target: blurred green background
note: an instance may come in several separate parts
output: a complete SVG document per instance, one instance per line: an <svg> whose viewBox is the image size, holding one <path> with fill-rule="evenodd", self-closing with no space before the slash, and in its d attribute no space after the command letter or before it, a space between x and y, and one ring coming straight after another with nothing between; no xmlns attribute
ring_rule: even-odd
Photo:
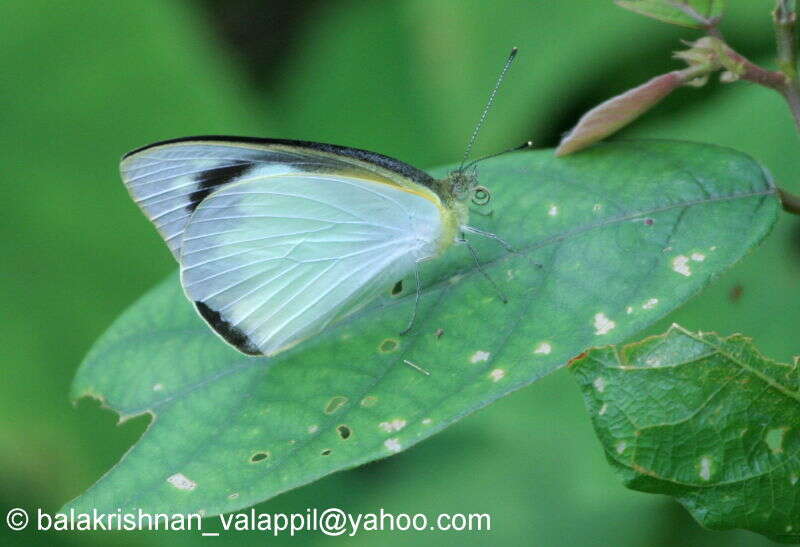
<svg viewBox="0 0 800 547"><path fill-rule="evenodd" d="M397 0L390 2L292 0L140 0L136 2L7 0L0 5L0 169L5 206L2 215L0 371L0 511L15 507L52 512L83 491L116 462L147 427L145 416L116 427L114 413L87 399L72 407L66 394L75 369L96 337L136 298L175 268L172 256L126 194L117 174L117 160L127 150L161 139L198 134L235 134L315 140L371 149L425 167L457 161L509 48L517 45L521 52L475 149L477 154L500 150L531 138L540 146L552 146L589 106L676 66L668 54L697 33L639 17L604 1ZM13 533L0 523L0 543L61 545L260 544L315 544L332 541L353 545L451 544L554 545L765 545L770 542L746 531L715 533L701 530L674 500L625 490L606 464L574 381L564 369L468 418L443 433L398 456L332 476L259 505L256 512L304 512L307 507L339 507L350 512L487 512L493 516L491 532L377 532L333 540L316 533L274 539L261 533L228 533L212 540L195 533ZM800 352L800 219L784 215L766 243L688 306L662 322L654 332L677 320L689 328L752 335L764 353L785 360ZM711 84L702 90L681 90L622 136L681 138L725 144L748 152L769 166L781 186L800 192L798 138L780 97L750 84ZM732 0L724 28L729 41L751 58L770 64L773 46L769 16L772 0Z"/></svg>

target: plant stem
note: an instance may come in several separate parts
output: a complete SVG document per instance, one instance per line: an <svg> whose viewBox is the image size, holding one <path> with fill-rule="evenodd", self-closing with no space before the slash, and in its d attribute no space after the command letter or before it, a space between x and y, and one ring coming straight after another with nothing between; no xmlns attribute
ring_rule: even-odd
<svg viewBox="0 0 800 547"><path fill-rule="evenodd" d="M757 65L730 47L725 41L722 34L716 26L712 25L707 30L710 35L718 40L718 51L720 63L728 70L740 78L772 89L780 93L786 101L798 131L800 131L800 77L798 77L798 65L796 23L796 14L790 5L790 0L777 0L777 6L773 14L778 47L778 60L781 70L777 71L766 69Z"/></svg>
<svg viewBox="0 0 800 547"><path fill-rule="evenodd" d="M778 62L781 73L786 77L786 82L779 90L785 98L794 118L797 127L800 132L800 79L798 75L797 35L796 30L796 13L789 0L777 0L773 16L777 44Z"/></svg>
<svg viewBox="0 0 800 547"><path fill-rule="evenodd" d="M789 193L785 190L779 187L778 190L781 200L783 208L785 211L793 214L800 215L800 196L794 195Z"/></svg>
<svg viewBox="0 0 800 547"><path fill-rule="evenodd" d="M777 0L777 4L773 14L777 44L779 69L792 81L797 81L798 76L797 57L796 14L792 8L788 0Z"/></svg>
<svg viewBox="0 0 800 547"><path fill-rule="evenodd" d="M798 130L800 132L800 86L796 85L788 85L786 89L782 93L784 96L790 109Z"/></svg>
<svg viewBox="0 0 800 547"><path fill-rule="evenodd" d="M783 96L787 103L798 131L800 131L800 77L798 71L798 43L796 26L797 18L793 0L776 0L776 6L773 12L773 18L777 44L777 52L779 71L768 70L756 65L728 46L716 25L710 25L707 29L709 35L718 39L722 46L720 51L722 64L729 70L741 78L776 90ZM792 214L800 215L800 197L778 187L783 209Z"/></svg>
<svg viewBox="0 0 800 547"><path fill-rule="evenodd" d="M755 64L745 57L731 48L724 42L722 46L723 49L722 54L725 58L722 63L727 68L743 79L749 81L771 88L783 94L787 84L787 77L781 72L766 69Z"/></svg>

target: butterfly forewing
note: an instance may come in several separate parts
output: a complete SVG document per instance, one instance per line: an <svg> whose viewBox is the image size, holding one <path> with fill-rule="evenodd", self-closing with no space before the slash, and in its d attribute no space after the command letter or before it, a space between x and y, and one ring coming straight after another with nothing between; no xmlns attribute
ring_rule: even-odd
<svg viewBox="0 0 800 547"><path fill-rule="evenodd" d="M184 139L157 144L129 153L122 161L120 167L122 178L134 200L155 225L175 256L179 257L182 233L191 215L202 200L223 186L248 179L248 174L258 167L258 176L311 172L353 172L389 183L404 178L426 185L431 179L427 174L392 158L356 149L299 141L256 139L238 141L219 137L201 137L196 139Z"/></svg>

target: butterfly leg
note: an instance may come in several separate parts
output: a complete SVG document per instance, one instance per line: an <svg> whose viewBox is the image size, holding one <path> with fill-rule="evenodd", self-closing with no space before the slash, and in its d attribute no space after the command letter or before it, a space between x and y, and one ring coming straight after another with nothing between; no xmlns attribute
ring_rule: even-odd
<svg viewBox="0 0 800 547"><path fill-rule="evenodd" d="M465 244L469 250L475 262L477 268L480 273L489 281L496 291L498 295L503 303L507 303L509 301L496 283L483 269L480 263L477 252L473 246L463 237L460 239L456 240L458 243Z"/></svg>
<svg viewBox="0 0 800 547"><path fill-rule="evenodd" d="M421 291L420 267L419 264L428 260L435 258L433 255L415 260L415 270L416 292L412 315L407 327L403 331L399 332L401 336L407 334L411 329L414 323L417 314Z"/></svg>
<svg viewBox="0 0 800 547"><path fill-rule="evenodd" d="M516 250L504 240L495 234L490 232L487 232L471 226L462 226L462 230L466 232L472 233L495 240L509 252L511 253L518 254L518 251ZM531 260L531 259L527 257L525 258L536 267L541 269L543 266L539 263Z"/></svg>
<svg viewBox="0 0 800 547"><path fill-rule="evenodd" d="M513 247L500 237L493 233L484 231L474 227L465 225L460 228L465 232L468 232L495 240L508 251L512 253L516 253L517 252Z"/></svg>

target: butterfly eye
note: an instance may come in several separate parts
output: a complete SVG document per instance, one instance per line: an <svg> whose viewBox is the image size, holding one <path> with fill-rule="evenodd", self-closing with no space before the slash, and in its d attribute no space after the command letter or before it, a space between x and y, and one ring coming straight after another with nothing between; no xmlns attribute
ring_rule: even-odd
<svg viewBox="0 0 800 547"><path fill-rule="evenodd" d="M478 186L473 190L472 202L477 205L484 205L488 203L491 199L491 195L488 189L482 186Z"/></svg>

